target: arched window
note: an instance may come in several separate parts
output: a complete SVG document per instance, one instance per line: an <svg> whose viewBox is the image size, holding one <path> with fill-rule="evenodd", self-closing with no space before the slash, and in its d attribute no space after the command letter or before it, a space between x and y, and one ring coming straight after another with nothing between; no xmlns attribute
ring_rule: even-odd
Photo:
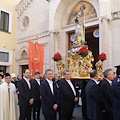
<svg viewBox="0 0 120 120"><path fill-rule="evenodd" d="M87 2L82 2L84 1L80 2L75 6L70 15L68 22L68 24L74 24L74 21L75 17L80 10L82 10L82 7L85 6L85 11L84 9L85 15L85 19L87 20L92 19L97 17L97 14L95 9L92 4L91 4ZM82 19L84 19L84 13L82 16Z"/></svg>
<svg viewBox="0 0 120 120"><path fill-rule="evenodd" d="M21 57L19 58L23 59L27 59L28 57L28 55L26 51L24 49L21 54Z"/></svg>

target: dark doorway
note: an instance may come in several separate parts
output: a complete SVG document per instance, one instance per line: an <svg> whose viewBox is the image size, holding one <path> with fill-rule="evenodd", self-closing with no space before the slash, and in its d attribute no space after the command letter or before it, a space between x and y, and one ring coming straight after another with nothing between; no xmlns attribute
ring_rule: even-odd
<svg viewBox="0 0 120 120"><path fill-rule="evenodd" d="M99 38L100 37L96 38L93 36L93 32L97 29L99 29L98 25L97 27L90 28L86 29L85 40L87 42L88 48L92 53L94 58L93 67L94 68L95 68L95 64L98 60L99 50ZM70 32L72 33L68 33L69 40L68 41L68 50L72 49L72 46L73 44L70 39L72 38L70 37L76 33L74 32Z"/></svg>
<svg viewBox="0 0 120 120"><path fill-rule="evenodd" d="M24 70L27 69L28 69L28 65L22 65L22 74ZM22 76L23 78L23 73Z"/></svg>
<svg viewBox="0 0 120 120"><path fill-rule="evenodd" d="M5 75L6 71L6 66L0 66L0 70L3 70Z"/></svg>

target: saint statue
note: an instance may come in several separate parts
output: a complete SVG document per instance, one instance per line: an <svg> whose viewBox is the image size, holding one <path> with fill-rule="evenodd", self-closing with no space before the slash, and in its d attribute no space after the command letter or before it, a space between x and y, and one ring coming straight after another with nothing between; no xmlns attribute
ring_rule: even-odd
<svg viewBox="0 0 120 120"><path fill-rule="evenodd" d="M75 18L75 41L72 43L75 45L79 45L80 46L83 41L84 44L85 40L84 35L85 35L84 30L84 23L81 17L82 17L83 13L84 15L85 6L83 3L82 6L81 5L80 10L77 14Z"/></svg>

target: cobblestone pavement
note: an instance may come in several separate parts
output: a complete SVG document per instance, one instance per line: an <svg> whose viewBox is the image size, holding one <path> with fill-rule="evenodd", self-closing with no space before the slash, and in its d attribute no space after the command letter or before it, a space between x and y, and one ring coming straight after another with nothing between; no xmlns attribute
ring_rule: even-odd
<svg viewBox="0 0 120 120"><path fill-rule="evenodd" d="M76 117L71 120L82 120L81 105L80 107L75 107L73 114L73 116ZM42 112L40 118L42 120L44 120L44 118L42 114ZM57 120L59 120L58 116L57 115ZM33 119L32 118L32 120L33 120Z"/></svg>

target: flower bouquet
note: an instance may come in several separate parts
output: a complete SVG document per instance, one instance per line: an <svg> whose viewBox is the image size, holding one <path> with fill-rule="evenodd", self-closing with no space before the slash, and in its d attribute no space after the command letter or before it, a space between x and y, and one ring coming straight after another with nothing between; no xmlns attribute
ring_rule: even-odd
<svg viewBox="0 0 120 120"><path fill-rule="evenodd" d="M98 58L98 59L102 61L102 62L107 59L107 57L105 53L101 53Z"/></svg>
<svg viewBox="0 0 120 120"><path fill-rule="evenodd" d="M61 54L58 52L56 53L55 53L52 59L55 61L59 61L62 60Z"/></svg>
<svg viewBox="0 0 120 120"><path fill-rule="evenodd" d="M81 57L86 57L88 54L88 49L85 47L84 47L80 48L80 50L78 51L79 55L83 56Z"/></svg>

